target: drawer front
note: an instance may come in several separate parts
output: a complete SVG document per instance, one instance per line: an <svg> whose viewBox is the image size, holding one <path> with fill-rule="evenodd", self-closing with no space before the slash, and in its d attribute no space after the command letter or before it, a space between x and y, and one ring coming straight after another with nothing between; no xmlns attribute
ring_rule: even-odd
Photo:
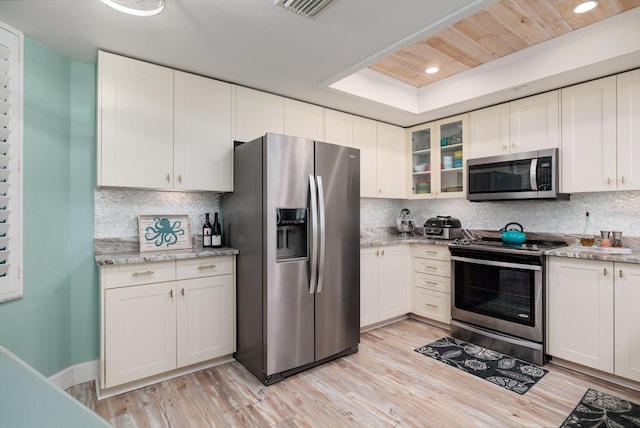
<svg viewBox="0 0 640 428"><path fill-rule="evenodd" d="M426 274L442 276L446 277L450 277L451 266L450 265L450 261L434 260L414 257L414 271L417 272Z"/></svg>
<svg viewBox="0 0 640 428"><path fill-rule="evenodd" d="M433 259L441 260L446 261L450 261L450 254L448 246L440 245L414 245L414 257Z"/></svg>
<svg viewBox="0 0 640 428"><path fill-rule="evenodd" d="M418 315L444 323L449 324L450 322L450 294L414 287L414 305L413 312Z"/></svg>
<svg viewBox="0 0 640 428"><path fill-rule="evenodd" d="M446 293L450 293L451 289L451 279L447 277L414 272L413 275L413 286L423 288Z"/></svg>
<svg viewBox="0 0 640 428"><path fill-rule="evenodd" d="M221 275L232 274L234 270L234 256L216 256L212 257L178 260L176 262L177 280Z"/></svg>
<svg viewBox="0 0 640 428"><path fill-rule="evenodd" d="M101 282L103 288L111 288L162 282L176 280L175 260L168 261L128 264L103 266L100 268Z"/></svg>

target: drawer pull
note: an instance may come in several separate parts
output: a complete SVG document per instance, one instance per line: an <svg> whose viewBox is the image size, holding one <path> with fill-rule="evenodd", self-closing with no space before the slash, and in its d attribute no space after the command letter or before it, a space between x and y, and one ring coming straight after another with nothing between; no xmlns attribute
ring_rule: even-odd
<svg viewBox="0 0 640 428"><path fill-rule="evenodd" d="M170 290L169 296L171 297L169 298L173 298L173 290Z"/></svg>
<svg viewBox="0 0 640 428"><path fill-rule="evenodd" d="M181 295L184 296L185 294L184 288L182 288L181 291Z"/></svg>
<svg viewBox="0 0 640 428"><path fill-rule="evenodd" d="M430 281L426 281L425 279L424 283L426 284L433 285L435 286L439 284L436 282Z"/></svg>
<svg viewBox="0 0 640 428"><path fill-rule="evenodd" d="M431 304L427 303L425 303L426 308L427 307L434 308L434 309L438 307L438 305Z"/></svg>
<svg viewBox="0 0 640 428"><path fill-rule="evenodd" d="M153 274L155 272L151 270L147 270L149 271L141 272L134 272L130 275L135 278L136 278L140 276L149 276Z"/></svg>
<svg viewBox="0 0 640 428"><path fill-rule="evenodd" d="M425 250L424 253L427 254L435 255L439 253L437 251L429 250Z"/></svg>
<svg viewBox="0 0 640 428"><path fill-rule="evenodd" d="M438 270L438 267L436 266L425 265L425 267L424 265L425 269L436 270Z"/></svg>
<svg viewBox="0 0 640 428"><path fill-rule="evenodd" d="M211 264L207 265L202 265L198 266L198 270L213 269L214 269L218 266L215 264Z"/></svg>

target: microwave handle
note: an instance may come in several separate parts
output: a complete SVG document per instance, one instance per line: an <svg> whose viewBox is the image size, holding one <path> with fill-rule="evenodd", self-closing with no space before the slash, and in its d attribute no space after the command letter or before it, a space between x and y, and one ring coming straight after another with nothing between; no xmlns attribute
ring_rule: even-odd
<svg viewBox="0 0 640 428"><path fill-rule="evenodd" d="M537 177L537 170L538 158L534 158L531 160L530 171L530 184L533 191L537 191L538 190Z"/></svg>

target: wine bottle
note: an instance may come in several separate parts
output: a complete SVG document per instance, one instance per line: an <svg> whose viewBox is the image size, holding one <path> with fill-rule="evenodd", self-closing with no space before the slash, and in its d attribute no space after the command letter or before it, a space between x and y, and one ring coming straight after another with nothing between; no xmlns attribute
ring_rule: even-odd
<svg viewBox="0 0 640 428"><path fill-rule="evenodd" d="M218 212L214 212L214 219L212 231L212 247L218 248L222 246L221 226L219 222Z"/></svg>
<svg viewBox="0 0 640 428"><path fill-rule="evenodd" d="M209 217L209 213L205 213L205 222L203 226L203 247L212 247L212 230L213 230ZM217 217L217 212L216 215Z"/></svg>

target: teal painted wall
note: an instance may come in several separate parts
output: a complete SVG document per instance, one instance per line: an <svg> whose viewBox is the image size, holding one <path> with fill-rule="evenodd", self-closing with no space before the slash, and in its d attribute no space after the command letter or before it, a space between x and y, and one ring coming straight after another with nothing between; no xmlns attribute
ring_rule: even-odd
<svg viewBox="0 0 640 428"><path fill-rule="evenodd" d="M93 259L93 191L95 182L95 66L72 61L56 53L40 43L25 36L24 63L24 149L23 164L24 186L24 298L0 304L0 343L46 376L50 376L72 365L98 358L98 281Z"/></svg>
<svg viewBox="0 0 640 428"><path fill-rule="evenodd" d="M71 360L70 365L98 359L99 354L99 297L98 272L94 257L94 193L96 178L96 65L72 61L71 65L70 150L70 235L69 245L71 285L70 305L71 317Z"/></svg>

